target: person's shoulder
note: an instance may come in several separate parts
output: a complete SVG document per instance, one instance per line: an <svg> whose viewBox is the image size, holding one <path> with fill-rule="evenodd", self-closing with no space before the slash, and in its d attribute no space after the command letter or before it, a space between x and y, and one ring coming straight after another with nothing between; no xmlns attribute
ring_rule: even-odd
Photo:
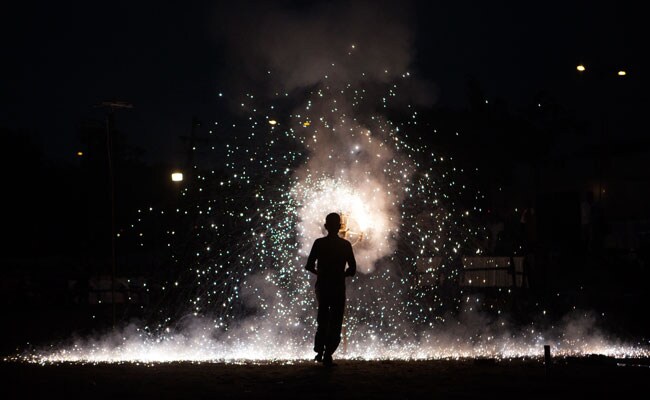
<svg viewBox="0 0 650 400"><path fill-rule="evenodd" d="M339 242L347 246L351 246L351 242L344 238L338 237Z"/></svg>

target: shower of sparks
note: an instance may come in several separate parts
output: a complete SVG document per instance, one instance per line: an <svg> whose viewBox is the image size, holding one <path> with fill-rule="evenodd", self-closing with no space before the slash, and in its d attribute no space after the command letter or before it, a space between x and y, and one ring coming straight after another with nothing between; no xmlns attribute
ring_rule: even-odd
<svg viewBox="0 0 650 400"><path fill-rule="evenodd" d="M202 321L189 330L152 335L137 328L130 327L97 340L79 341L71 345L54 347L23 355L5 358L5 361L23 361L44 364L67 362L82 363L158 363L182 361L231 363L270 362L292 363L296 361L312 360L313 352L303 342L301 338L281 337L270 326L268 331L257 330L252 327L241 327L229 333L208 326L206 321ZM531 327L519 331L514 336L507 325L490 330L471 332L457 323L422 335L418 341L388 343L375 336L357 340L351 345L338 351L337 358L357 360L422 360L479 358L502 359L522 358L543 359L544 345L551 345L553 357L571 357L597 354L620 359L645 358L650 356L646 344L629 345L607 339L591 330L589 318L576 318L566 325L541 333Z"/></svg>
<svg viewBox="0 0 650 400"><path fill-rule="evenodd" d="M322 84L300 108L283 113L279 104L259 104L252 94L239 103L245 118L235 123L217 123L211 132L217 144L205 149L224 164L212 170L195 165L192 176L182 182L181 202L174 210L149 209L120 239L130 236L142 241L145 222L169 216L191 222L188 234L169 229L166 240L178 269L189 273L163 285L161 291L175 292L173 305L153 312L158 320L142 328L130 328L103 338L38 350L17 358L32 362L133 362L279 360L311 359L316 312L312 278L303 268L312 242L323 234L324 217L331 211L345 214L349 231L364 237L354 245L360 274L349 280L343 338L337 357L355 359L429 359L479 357L539 357L544 344L552 344L554 355L602 354L620 357L648 356L644 345L624 345L597 335L567 335L559 329L539 333L534 327L516 330L502 322L470 329L461 321L446 316L466 312L471 299L452 295L444 287L459 277L458 257L481 251L474 241L485 236L485 230L470 222L482 210L457 201L470 195L480 205L481 193L471 194L457 178L465 172L453 166L453 159L436 153L426 145L415 108L407 105L403 118L393 122L384 115L397 100L401 82L411 75L405 74L377 96L359 86ZM278 93L276 100L280 104L287 95ZM178 298L188 299L179 307Z"/></svg>

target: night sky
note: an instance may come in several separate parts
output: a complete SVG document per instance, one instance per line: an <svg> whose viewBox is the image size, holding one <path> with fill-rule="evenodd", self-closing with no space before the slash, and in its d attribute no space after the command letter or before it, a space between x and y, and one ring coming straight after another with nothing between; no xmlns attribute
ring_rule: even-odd
<svg viewBox="0 0 650 400"><path fill-rule="evenodd" d="M11 5L2 12L3 65L1 127L29 134L48 156L60 159L73 158L78 146L77 131L82 120L103 115L96 106L103 101L119 100L131 103L135 108L120 113L116 122L132 145L144 148L147 160L156 161L177 157L180 135L188 135L193 115L206 123L220 119L232 100L246 91L263 94L269 84L261 80L269 61L258 46L282 29L294 30L295 42L285 42L287 52L316 52L327 43L301 41L302 29L320 25L324 31L357 25L350 39L338 31L331 34L342 41L372 41L382 29L380 21L392 21L403 30L407 53L401 61L417 76L431 106L459 108L467 105L467 80L473 78L481 84L487 99L503 99L513 110L524 105L541 91L549 92L568 109L594 110L613 99L624 98L627 105L626 121L630 124L619 134L637 139L643 126L637 112L645 106L643 69L646 65L642 14L632 2L430 2L371 2L369 8L347 6L342 2L236 2L197 2L145 4L118 1L107 3L56 3ZM591 80L580 87L576 64L585 63ZM624 83L614 75L619 68L628 71ZM380 24L371 23L376 16Z"/></svg>

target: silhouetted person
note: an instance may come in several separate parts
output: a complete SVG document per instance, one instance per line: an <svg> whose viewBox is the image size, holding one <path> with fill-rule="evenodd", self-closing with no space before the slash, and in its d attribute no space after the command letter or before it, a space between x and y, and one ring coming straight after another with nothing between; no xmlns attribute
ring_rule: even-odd
<svg viewBox="0 0 650 400"><path fill-rule="evenodd" d="M314 360L321 361L326 365L333 365L332 356L341 341L341 331L346 298L345 287L345 276L353 276L356 272L356 263L350 242L337 236L341 225L341 219L338 213L329 213L326 218L325 228L329 231L327 236L318 239L314 242L307 261L306 269L317 275L315 288L318 305L317 324L314 350L317 354Z"/></svg>

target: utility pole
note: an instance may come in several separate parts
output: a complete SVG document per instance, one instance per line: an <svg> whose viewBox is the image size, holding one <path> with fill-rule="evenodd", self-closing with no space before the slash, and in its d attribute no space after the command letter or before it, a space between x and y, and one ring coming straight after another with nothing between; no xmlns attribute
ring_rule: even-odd
<svg viewBox="0 0 650 400"><path fill-rule="evenodd" d="M116 270L116 244L115 211L115 180L114 167L113 136L114 118L115 110L120 109L130 109L134 107L130 104L122 101L106 101L101 103L100 107L109 109L106 119L106 141L108 164L111 211L111 294L112 316L112 326L114 330L116 326L115 286Z"/></svg>

